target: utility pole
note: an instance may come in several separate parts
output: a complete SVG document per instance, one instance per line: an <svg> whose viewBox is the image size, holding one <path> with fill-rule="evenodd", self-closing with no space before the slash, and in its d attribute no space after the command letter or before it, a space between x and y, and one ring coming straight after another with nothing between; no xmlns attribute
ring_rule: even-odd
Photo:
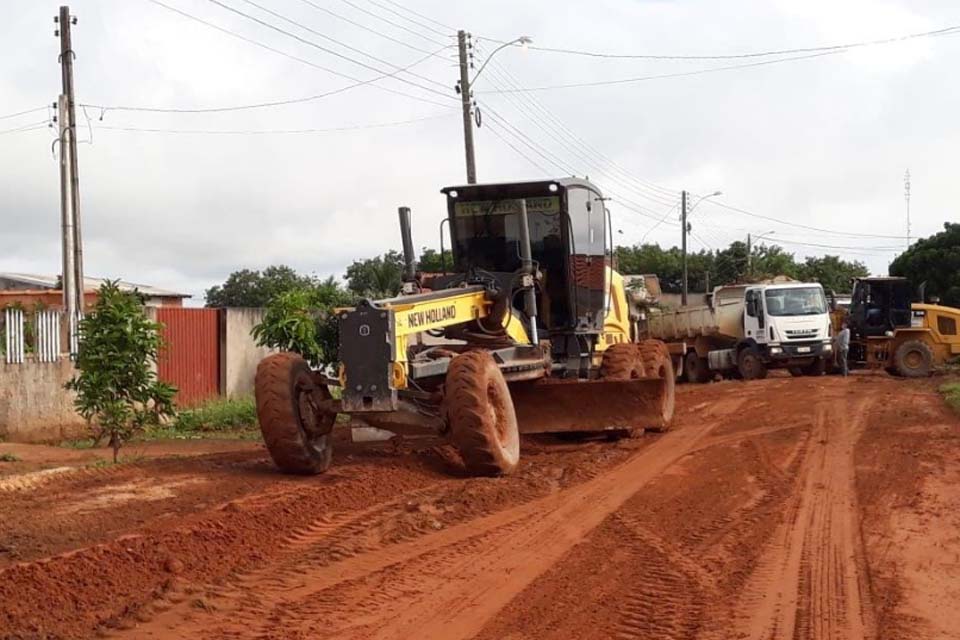
<svg viewBox="0 0 960 640"><path fill-rule="evenodd" d="M61 66L62 92L58 106L58 116L60 124L61 182L62 217L70 216L62 222L64 234L64 262L63 284L65 303L71 329L76 321L76 314L84 310L84 285L82 239L80 221L78 165L77 154L75 103L73 72L74 52L72 46L71 27L76 24L76 17L71 16L69 6L60 6L59 15L53 20L60 26L55 33L60 39L60 52L59 61ZM70 202L64 206L63 200Z"/></svg>
<svg viewBox="0 0 960 640"><path fill-rule="evenodd" d="M71 133L66 115L68 98L61 93L58 102L58 126L60 145L60 181L61 203L62 255L62 278L63 304L72 341L74 319L77 311L76 257L73 200L71 195L72 157L68 150Z"/></svg>
<svg viewBox="0 0 960 640"><path fill-rule="evenodd" d="M458 30L458 40L460 79L458 88L461 98L466 162L467 184L477 184L476 174L475 153L473 134L473 123L471 111L471 99L472 101L469 73L467 34L464 30Z"/></svg>
<svg viewBox="0 0 960 640"><path fill-rule="evenodd" d="M752 248L751 235L749 232L747 235L746 251L747 253L747 275L749 278L752 274Z"/></svg>
<svg viewBox="0 0 960 640"><path fill-rule="evenodd" d="M681 193L681 212L682 234L682 291L681 304L686 307L688 300L688 269L687 246L688 225L687 220L687 212L688 194L684 189Z"/></svg>

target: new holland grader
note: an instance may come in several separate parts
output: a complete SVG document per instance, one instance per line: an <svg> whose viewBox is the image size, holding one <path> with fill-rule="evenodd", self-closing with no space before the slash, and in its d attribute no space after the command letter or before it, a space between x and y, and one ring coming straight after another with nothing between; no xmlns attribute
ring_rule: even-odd
<svg viewBox="0 0 960 640"><path fill-rule="evenodd" d="M519 462L520 433L569 432L603 432L614 438L669 428L674 410L674 372L665 344L656 340L637 341L622 278L612 267L612 239L609 213L600 190L587 180L573 178L542 181L445 187L453 261L451 273L425 275L416 273L408 207L399 209L404 260L403 291L395 298L362 301L354 307L336 310L339 329L339 365L335 376L312 370L300 356L283 352L266 357L258 366L255 385L258 418L268 450L281 471L312 475L326 470L331 460L331 434L338 414L345 413L358 422L400 434L435 434L445 436L459 450L467 471L475 475L509 475Z"/></svg>

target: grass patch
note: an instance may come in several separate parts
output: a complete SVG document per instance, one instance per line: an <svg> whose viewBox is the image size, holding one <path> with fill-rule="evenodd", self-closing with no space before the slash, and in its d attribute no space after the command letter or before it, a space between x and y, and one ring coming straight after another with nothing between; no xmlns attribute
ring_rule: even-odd
<svg viewBox="0 0 960 640"><path fill-rule="evenodd" d="M197 407L180 411L169 428L181 433L198 433L221 432L249 430L257 426L257 422L255 402L252 397L235 399L217 399Z"/></svg>
<svg viewBox="0 0 960 640"><path fill-rule="evenodd" d="M148 429L138 435L134 441L165 440L200 440L207 439L230 440L258 440L262 437L259 429L249 427L241 429L218 431L183 431L171 426L162 426Z"/></svg>
<svg viewBox="0 0 960 640"><path fill-rule="evenodd" d="M90 449L94 448L95 442L93 438L84 438L82 439L78 439L62 441L59 446L66 448L82 450L85 449Z"/></svg>
<svg viewBox="0 0 960 640"><path fill-rule="evenodd" d="M960 414L960 381L943 384L939 389L940 392L944 397L948 405L952 407L956 411Z"/></svg>
<svg viewBox="0 0 960 640"><path fill-rule="evenodd" d="M14 454L9 452L0 453L0 462L16 462L20 461L20 458Z"/></svg>

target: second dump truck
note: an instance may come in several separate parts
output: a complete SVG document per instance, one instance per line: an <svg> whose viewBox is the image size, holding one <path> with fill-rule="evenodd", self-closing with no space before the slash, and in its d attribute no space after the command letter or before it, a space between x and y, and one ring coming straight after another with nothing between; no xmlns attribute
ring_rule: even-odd
<svg viewBox="0 0 960 640"><path fill-rule="evenodd" d="M665 341L672 357L675 371L689 382L707 382L717 373L749 379L765 378L769 368L788 368L793 375L821 375L832 357L831 322L826 297L820 283L747 284L718 287L708 298L708 304L650 313L646 325L646 337Z"/></svg>

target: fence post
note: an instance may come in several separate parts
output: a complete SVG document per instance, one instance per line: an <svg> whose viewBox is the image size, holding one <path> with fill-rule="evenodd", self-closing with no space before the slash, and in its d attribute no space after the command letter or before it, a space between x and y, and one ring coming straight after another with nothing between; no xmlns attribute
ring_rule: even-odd
<svg viewBox="0 0 960 640"><path fill-rule="evenodd" d="M36 333L37 355L39 361L45 363L57 362L60 356L61 334L61 312L54 310L37 311L36 318Z"/></svg>
<svg viewBox="0 0 960 640"><path fill-rule="evenodd" d="M7 364L22 364L24 361L24 319L22 310L13 308L8 308L4 310L5 320L5 341L6 353L5 360Z"/></svg>

